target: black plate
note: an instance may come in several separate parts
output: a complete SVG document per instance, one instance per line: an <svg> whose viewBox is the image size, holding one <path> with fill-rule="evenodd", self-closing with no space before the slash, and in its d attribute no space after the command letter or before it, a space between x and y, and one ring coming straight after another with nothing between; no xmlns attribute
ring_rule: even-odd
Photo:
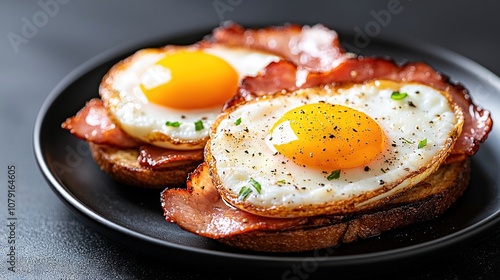
<svg viewBox="0 0 500 280"><path fill-rule="evenodd" d="M98 96L97 88L102 77L113 64L140 48L172 44L186 44L198 41L210 31L204 31L182 36L113 49L93 59L68 75L53 91L42 106L35 125L34 138L34 148L37 160L43 174L54 191L76 215L102 233L150 255L178 261L197 259L202 263L212 265L216 263L265 266L285 269L297 264L336 268L379 263L422 256L456 244L484 230L500 220L500 190L498 176L500 153L499 143L500 131L493 129L488 140L472 160L472 178L470 186L461 198L441 216L431 221L413 225L332 249L324 249L313 252L286 254L272 254L238 250L181 230L176 225L164 222L159 201L159 191L139 190L116 183L99 169L91 158L86 143L77 139L61 128L60 124L68 117L74 115L90 98ZM444 49L425 43L408 40L377 39L358 49L350 35L341 33L344 45L349 50L377 56L390 56L399 61L422 60L462 83L473 92L476 103L485 105L493 112L500 112L500 79L493 74L470 60Z"/></svg>

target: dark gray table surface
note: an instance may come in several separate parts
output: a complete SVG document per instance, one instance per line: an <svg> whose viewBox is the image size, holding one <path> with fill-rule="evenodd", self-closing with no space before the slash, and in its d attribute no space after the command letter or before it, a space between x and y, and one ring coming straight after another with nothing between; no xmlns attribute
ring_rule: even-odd
<svg viewBox="0 0 500 280"><path fill-rule="evenodd" d="M403 35L424 40L464 55L500 75L500 29L499 1L413 1L409 0L359 1L263 1L237 0L183 1L111 1L41 0L37 1L0 1L0 222L0 279L237 279L245 273L226 273L222 270L206 271L192 269L144 257L126 246L94 231L74 216L52 191L42 176L36 164L32 149L33 127L39 108L49 93L64 76L81 64L98 54L120 44L136 43L216 26L223 20L232 20L245 24L276 22L324 23L333 28L348 30L364 26L375 19L373 13L385 9L389 3L399 2L400 12L392 15L390 20L375 37ZM395 267L378 276L383 279L497 279L500 274L500 225L496 225L488 231L478 235L459 247L451 249L438 260L408 268ZM16 169L16 273L8 270L9 238L7 199L8 192L7 181L8 168L13 164Z"/></svg>

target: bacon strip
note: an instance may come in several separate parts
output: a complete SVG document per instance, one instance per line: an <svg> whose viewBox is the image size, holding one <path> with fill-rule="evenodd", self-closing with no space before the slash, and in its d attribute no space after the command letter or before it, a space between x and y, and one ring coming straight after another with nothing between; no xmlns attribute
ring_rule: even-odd
<svg viewBox="0 0 500 280"><path fill-rule="evenodd" d="M139 147L140 143L133 139L118 126L114 122L109 116L101 100L95 98L88 101L84 107L74 116L68 119L62 124L62 128L69 130L73 135L81 139L98 144L103 144L110 145L122 148L132 148Z"/></svg>
<svg viewBox="0 0 500 280"><path fill-rule="evenodd" d="M74 135L79 138L96 144L109 145L120 148L139 148L139 154L138 161L141 166L153 169L161 169L170 165L171 163L183 161L203 161L203 149L182 151L162 148L150 145L145 145L133 139L126 133L109 117L108 113L100 99L94 98L87 102L85 106L74 116L68 119L62 124L62 128L69 130Z"/></svg>
<svg viewBox="0 0 500 280"><path fill-rule="evenodd" d="M242 82L239 94L225 106L228 107L245 100L253 99L258 96L275 93L284 90L289 91L328 84L359 83L377 79L385 79L400 82L419 82L449 93L455 103L461 107L464 113L465 119L463 130L454 147L451 155L457 159L462 159L467 156L473 156L479 148L479 144L485 141L493 123L489 111L477 106L473 103L468 91L462 85L450 82L449 78L422 62L418 62L399 65L390 60L380 58L364 57L356 57L345 61L330 71L322 72L309 72L305 73L291 62L284 61L274 62L258 75L254 77L246 77Z"/></svg>
<svg viewBox="0 0 500 280"><path fill-rule="evenodd" d="M317 71L327 71L339 64L350 55L346 54L340 43L337 33L319 24L311 27L288 24L284 26L270 27L259 29L246 29L239 25L234 23L230 23L214 29L212 36L215 41L226 45L250 48L270 52L283 57L291 61L302 68Z"/></svg>
<svg viewBox="0 0 500 280"><path fill-rule="evenodd" d="M187 189L167 189L162 192L161 197L161 202L165 217L167 222L174 222L184 229L202 236L217 239L256 230L278 230L301 225L307 222L307 218L270 218L258 216L251 214L229 206L222 200L214 185L212 183L206 163L203 163L193 172L189 176L187 184Z"/></svg>
<svg viewBox="0 0 500 280"><path fill-rule="evenodd" d="M468 92L462 85L453 83L449 79L426 64L421 62L398 65L392 61L384 59L359 57L355 58L346 57L339 45L337 37L330 41L330 47L337 48L338 55L333 54L333 63L319 61L320 56L314 56L316 52L305 54L306 47L294 52L290 42L300 42L302 28L295 26L289 26L256 30L246 30L239 26L232 24L214 30L214 38L218 41L237 46L246 46L274 52L292 60L272 63L257 76L245 78L237 96L226 104L227 107L261 96L282 91L293 91L301 88L314 87L328 84L359 83L377 79L385 79L400 82L419 82L449 93L454 102L461 107L465 115L465 122L462 134L456 144L451 157L456 160L473 155L479 147L479 143L485 141L492 126L492 120L489 112L473 104ZM329 219L334 222L335 217L319 217L283 219L260 217L229 206L223 201L212 182L205 162L188 177L187 189L166 189L161 196L162 206L166 221L177 223L181 228L205 237L217 239L231 236L255 230L278 230L324 223Z"/></svg>
<svg viewBox="0 0 500 280"><path fill-rule="evenodd" d="M155 169L160 169L164 167L168 167L172 163L182 161L203 161L203 149L191 150L175 150L158 147L150 145L145 145L140 147L138 161L140 165L148 168Z"/></svg>

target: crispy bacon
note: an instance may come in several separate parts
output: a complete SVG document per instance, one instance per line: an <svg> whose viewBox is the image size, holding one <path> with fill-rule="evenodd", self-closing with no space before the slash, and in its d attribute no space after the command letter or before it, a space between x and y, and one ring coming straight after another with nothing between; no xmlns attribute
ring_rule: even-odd
<svg viewBox="0 0 500 280"><path fill-rule="evenodd" d="M162 192L161 197L161 202L165 217L167 222L174 222L184 229L202 236L217 239L256 230L278 230L301 225L307 222L307 218L270 218L258 216L245 212L227 205L221 198L215 187L212 183L206 163L203 163L193 172L189 176L187 184L187 189L167 189Z"/></svg>
<svg viewBox="0 0 500 280"><path fill-rule="evenodd" d="M464 113L465 119L463 130L452 152L452 156L458 159L474 155L479 148L479 144L485 141L492 126L492 120L489 111L477 106L473 103L468 91L460 84L451 82L448 77L442 74L423 62L416 62L399 65L391 60L369 57L350 58L328 72L305 72L290 62L281 61L270 64L265 70L255 77L246 77L243 81L238 95L225 106L228 107L240 102L263 95L270 94L284 90L289 91L328 84L359 83L377 79L384 79L401 82L419 82L449 93L455 103L461 107Z"/></svg>
<svg viewBox="0 0 500 280"><path fill-rule="evenodd" d="M449 93L454 102L461 107L465 115L465 122L463 131L454 148L449 160L460 160L475 153L479 147L479 143L485 141L492 126L492 120L489 112L473 104L469 93L462 85L450 82L448 78L424 63L419 62L399 65L390 60L378 58L357 57L355 58L346 56L340 47L336 35L328 40L330 49L337 49L331 60L320 61L321 56L315 56L318 52L307 53L308 48L295 48L291 43L302 42L307 45L302 29L294 25L256 30L246 30L234 23L215 29L213 36L217 41L236 46L245 46L273 52L291 60L271 63L258 76L245 78L237 96L226 104L227 107L264 95L330 84L359 83L377 79L384 79L401 82L420 82ZM325 224L325 222L332 222L343 217L325 217L293 218L285 219L261 217L240 210L226 204L217 191L211 180L207 165L203 163L189 176L186 189L167 189L161 194L162 207L167 221L177 223L181 228L205 237L218 239L256 230L272 230L291 229L296 227Z"/></svg>
<svg viewBox="0 0 500 280"><path fill-rule="evenodd" d="M350 56L344 50L341 46L337 33L319 24L310 27L290 24L282 26L270 27L259 29L246 29L239 25L234 23L228 23L218 28L214 29L212 36L215 41L226 45L242 47L261 50L273 53L282 57L305 69L317 71L327 71L334 67Z"/></svg>
<svg viewBox="0 0 500 280"><path fill-rule="evenodd" d="M140 143L133 139L118 126L117 126L109 116L108 113L101 100L95 98L88 101L84 107L74 116L68 119L62 124L62 128L69 130L72 134L81 139L98 144L104 144L122 148L132 148L139 147Z"/></svg>
<svg viewBox="0 0 500 280"><path fill-rule="evenodd" d="M138 161L140 165L148 168L155 169L160 169L169 166L172 162L187 161L203 161L203 149L191 150L175 150L158 147L150 145L145 145L140 147Z"/></svg>

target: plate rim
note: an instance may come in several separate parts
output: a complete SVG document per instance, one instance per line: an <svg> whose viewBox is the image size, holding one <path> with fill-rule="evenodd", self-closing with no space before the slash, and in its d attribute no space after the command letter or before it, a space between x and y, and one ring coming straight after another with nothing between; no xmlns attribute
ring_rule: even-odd
<svg viewBox="0 0 500 280"><path fill-rule="evenodd" d="M104 64L137 50L164 42L174 41L179 38L202 33L209 28L200 28L181 34L176 33L164 35L159 38L123 43L102 52L86 61L68 73L53 89L44 100L36 117L33 130L33 150L37 164L43 176L50 187L70 210L91 227L97 226L89 223L88 218L105 230L110 230L121 235L147 242L153 245L171 248L210 257L228 258L232 260L253 261L257 263L268 262L282 266L304 261L305 256L285 256L259 255L260 252L239 253L216 251L204 248L196 248L159 239L127 228L121 225L108 220L97 213L82 202L59 181L50 170L41 145L41 130L44 119L53 103L67 87L93 70ZM462 242L487 230L500 222L500 208L495 213L465 228L438 238L409 246L377 252L340 256L329 256L322 260L317 260L320 266L335 267L349 265L365 264L367 260L374 262L383 262L411 256L420 255L433 251L437 251ZM500 90L500 78L494 73L467 57L445 48L423 40L411 38L407 36L396 36L381 35L373 39L378 42L399 47L428 56L439 56L443 59L456 65L465 63L469 72L474 72L477 76L486 77L493 87ZM350 34L341 29L337 29L338 34ZM98 229L102 233L106 234Z"/></svg>

